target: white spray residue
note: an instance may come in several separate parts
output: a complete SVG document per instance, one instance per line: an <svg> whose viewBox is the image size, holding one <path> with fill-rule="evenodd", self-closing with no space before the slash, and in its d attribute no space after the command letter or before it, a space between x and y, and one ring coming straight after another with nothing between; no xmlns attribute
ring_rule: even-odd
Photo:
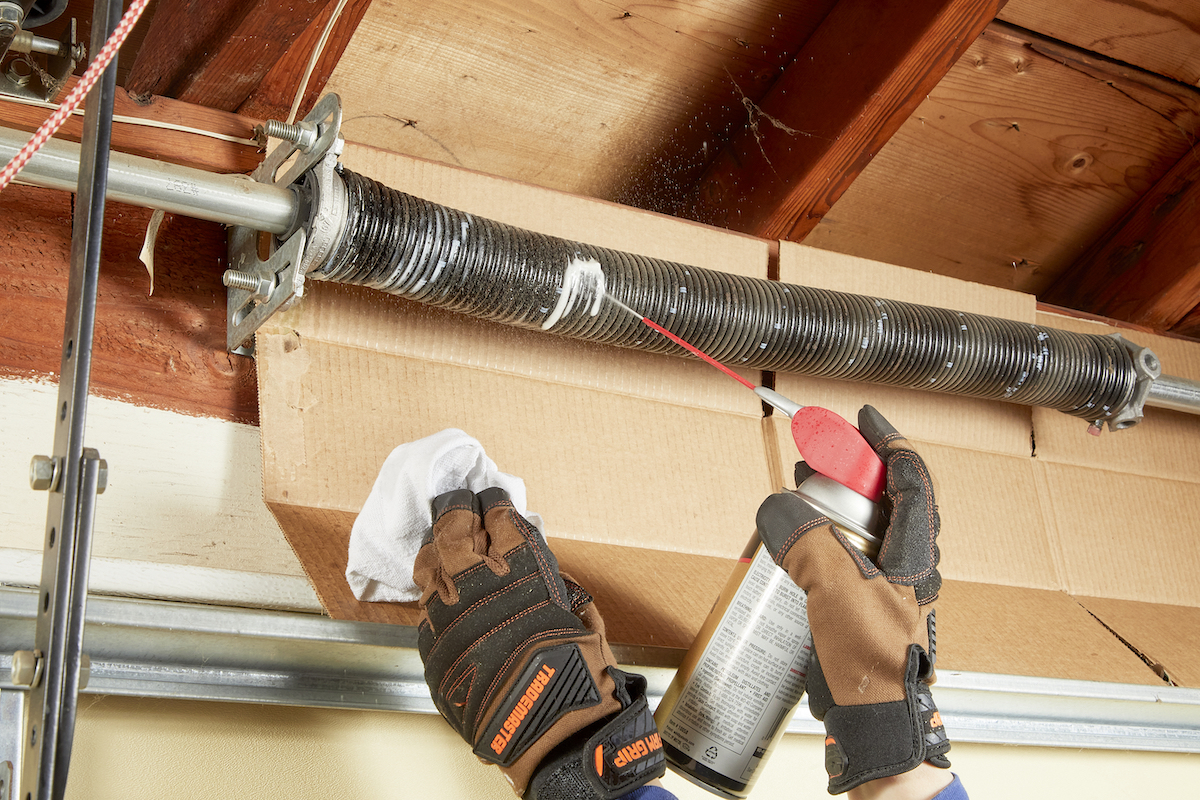
<svg viewBox="0 0 1200 800"><path fill-rule="evenodd" d="M564 272L563 281L556 303L550 314L542 324L542 330L550 330L567 313L573 309L576 302L591 293L592 298L590 312L590 316L597 316L606 294L606 286L605 277L599 262L592 258L582 259L576 256L567 266Z"/></svg>

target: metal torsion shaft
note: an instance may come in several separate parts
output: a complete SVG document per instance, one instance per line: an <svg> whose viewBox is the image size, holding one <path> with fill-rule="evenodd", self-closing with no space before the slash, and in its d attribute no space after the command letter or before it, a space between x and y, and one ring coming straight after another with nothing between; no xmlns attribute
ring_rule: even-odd
<svg viewBox="0 0 1200 800"><path fill-rule="evenodd" d="M1106 420L1128 403L1136 383L1133 362L1125 348L1112 337L1076 333L991 317L739 276L559 239L477 217L404 194L344 169L349 208L344 234L333 255L308 277L371 287L423 303L523 328L540 329L559 315L548 330L561 335L630 348L682 355L684 351L664 337L649 335L638 319L611 303L594 301L604 292L729 365L891 385L1051 408L1090 420ZM569 264L598 261L605 284L566 279ZM569 302L560 302L563 291L573 292Z"/></svg>

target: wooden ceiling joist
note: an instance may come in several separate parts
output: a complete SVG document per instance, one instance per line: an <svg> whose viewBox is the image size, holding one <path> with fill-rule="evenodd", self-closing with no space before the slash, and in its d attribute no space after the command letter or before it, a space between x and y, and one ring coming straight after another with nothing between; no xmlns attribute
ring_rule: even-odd
<svg viewBox="0 0 1200 800"><path fill-rule="evenodd" d="M184 0L160 0L143 43L125 84L126 91L135 96L160 95L227 111L236 111L255 90L293 43L334 0L250 0L209 0L201 4Z"/></svg>
<svg viewBox="0 0 1200 800"><path fill-rule="evenodd" d="M1187 152L1172 169L1125 214L1123 218L1085 252L1042 297L1045 301L1161 330L1172 329L1193 311L1200 296L1200 167L1200 155L1194 149Z"/></svg>
<svg viewBox="0 0 1200 800"><path fill-rule="evenodd" d="M155 97L146 102L138 102L120 91L115 96L112 147L116 151L218 173L250 173L262 162L262 149L252 141L254 127L260 120L162 97ZM18 100L0 97L0 117L4 126L31 132L37 129L51 113L47 109ZM70 116L55 138L78 142L83 132L83 117L79 113ZM62 94L68 94L78 80L72 76L64 87Z"/></svg>
<svg viewBox="0 0 1200 800"><path fill-rule="evenodd" d="M330 1L278 60L237 111L243 115L265 119L270 118L284 119L288 113L310 59L337 4ZM314 107L372 0L347 0L341 14L335 22L309 80L296 117L301 118Z"/></svg>
<svg viewBox="0 0 1200 800"><path fill-rule="evenodd" d="M678 210L682 215L763 237L801 240L820 219L998 12L1006 0L841 0L758 104L747 110L751 122L723 149Z"/></svg>

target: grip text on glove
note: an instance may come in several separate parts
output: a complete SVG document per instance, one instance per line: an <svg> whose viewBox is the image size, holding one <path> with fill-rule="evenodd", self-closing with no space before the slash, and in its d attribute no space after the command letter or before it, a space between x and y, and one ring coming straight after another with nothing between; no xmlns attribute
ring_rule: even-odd
<svg viewBox="0 0 1200 800"><path fill-rule="evenodd" d="M621 748L617 753L613 763L615 767L620 768L663 748L659 733L653 733L631 744Z"/></svg>

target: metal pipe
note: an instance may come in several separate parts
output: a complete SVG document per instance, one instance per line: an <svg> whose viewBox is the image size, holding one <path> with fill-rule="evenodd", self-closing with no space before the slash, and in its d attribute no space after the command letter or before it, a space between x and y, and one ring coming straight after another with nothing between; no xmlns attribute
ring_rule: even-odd
<svg viewBox="0 0 1200 800"><path fill-rule="evenodd" d="M245 176L216 174L146 158L113 152L109 163L107 199L138 206L153 208L230 225L238 225L278 234L289 231L297 214L298 199L290 189L254 181ZM80 163L80 145L51 138L17 176L22 182L46 188L75 191ZM0 163L8 162L24 145L28 134L0 127Z"/></svg>
<svg viewBox="0 0 1200 800"><path fill-rule="evenodd" d="M1200 414L1200 382L1194 381L1184 378L1164 374L1152 383L1145 404L1149 406L1173 410L1193 414Z"/></svg>

